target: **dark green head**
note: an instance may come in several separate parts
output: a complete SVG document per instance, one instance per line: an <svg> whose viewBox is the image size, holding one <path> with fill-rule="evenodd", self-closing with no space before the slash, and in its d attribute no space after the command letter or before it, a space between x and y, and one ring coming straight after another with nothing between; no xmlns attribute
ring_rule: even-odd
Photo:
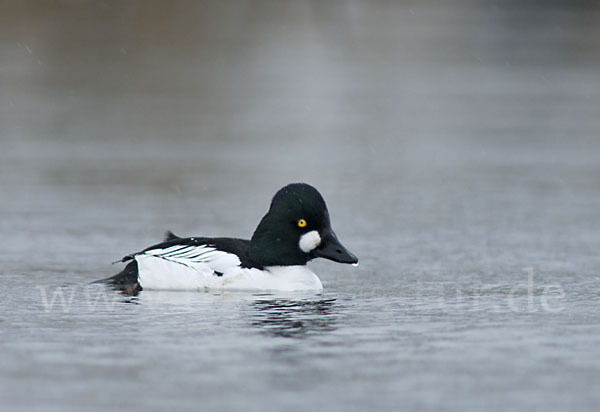
<svg viewBox="0 0 600 412"><path fill-rule="evenodd" d="M280 266L303 265L313 258L321 257L342 263L357 263L358 259L339 242L331 227L329 215L325 201L319 192L312 186L302 183L294 183L286 186L279 190L272 199L270 208L259 224L252 237L250 245L250 258L257 264L263 266Z"/></svg>

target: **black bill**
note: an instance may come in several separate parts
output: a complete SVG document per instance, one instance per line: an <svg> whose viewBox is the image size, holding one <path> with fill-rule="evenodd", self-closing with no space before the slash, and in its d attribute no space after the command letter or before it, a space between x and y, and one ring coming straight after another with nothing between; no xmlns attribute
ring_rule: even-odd
<svg viewBox="0 0 600 412"><path fill-rule="evenodd" d="M342 263L354 264L358 263L358 258L344 246L342 245L333 231L330 230L322 234L321 244L312 253L315 257L319 257Z"/></svg>

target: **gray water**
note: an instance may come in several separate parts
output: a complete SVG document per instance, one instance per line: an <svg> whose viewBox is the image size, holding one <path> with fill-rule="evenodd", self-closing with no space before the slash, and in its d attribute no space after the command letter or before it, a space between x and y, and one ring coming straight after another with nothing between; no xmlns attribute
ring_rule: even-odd
<svg viewBox="0 0 600 412"><path fill-rule="evenodd" d="M441 2L279 2L15 2L1 2L0 77L0 409L59 411L99 410L413 410L417 411L598 410L600 397L600 9L598 2L445 1ZM131 298L88 283L121 270L110 262L158 241L167 228L181 235L249 237L278 188L296 180L314 184L327 199L337 235L362 260L359 268L319 260L310 264L326 288L322 295L149 292Z"/></svg>

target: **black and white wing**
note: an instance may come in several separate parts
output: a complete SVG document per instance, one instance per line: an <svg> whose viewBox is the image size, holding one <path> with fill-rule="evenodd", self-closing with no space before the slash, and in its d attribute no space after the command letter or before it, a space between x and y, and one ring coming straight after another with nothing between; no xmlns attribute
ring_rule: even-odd
<svg viewBox="0 0 600 412"><path fill-rule="evenodd" d="M207 269L219 275L230 269L241 265L241 260L236 254L218 249L216 245L206 244L188 245L190 244L176 244L171 246L151 248L133 256L139 263L141 259L153 258L162 260L165 262L183 266L193 270L205 272Z"/></svg>
<svg viewBox="0 0 600 412"><path fill-rule="evenodd" d="M232 273L241 268L255 267L249 257L249 240L226 238L181 238L168 231L164 242L152 246L140 252L125 256L121 261L130 262L122 272L104 281L111 284L120 289L138 291L143 289L194 289L212 286L221 279L226 272Z"/></svg>

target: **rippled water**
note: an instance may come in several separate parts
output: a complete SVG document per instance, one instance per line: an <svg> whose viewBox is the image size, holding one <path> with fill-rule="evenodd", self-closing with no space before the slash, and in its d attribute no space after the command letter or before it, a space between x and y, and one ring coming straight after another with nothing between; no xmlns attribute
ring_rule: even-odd
<svg viewBox="0 0 600 412"><path fill-rule="evenodd" d="M600 400L600 115L600 11L595 2L545 2L542 8L526 2L264 2L144 3L8 4L0 19L5 35L0 38L0 200L0 406L2 410L161 410L455 410L596 410ZM339 239L362 259L359 268L322 261L310 263L326 287L323 295L145 292L131 298L88 283L121 270L110 262L157 241L168 228L181 235L250 236L276 189L291 181L306 181L318 187L326 198Z"/></svg>

